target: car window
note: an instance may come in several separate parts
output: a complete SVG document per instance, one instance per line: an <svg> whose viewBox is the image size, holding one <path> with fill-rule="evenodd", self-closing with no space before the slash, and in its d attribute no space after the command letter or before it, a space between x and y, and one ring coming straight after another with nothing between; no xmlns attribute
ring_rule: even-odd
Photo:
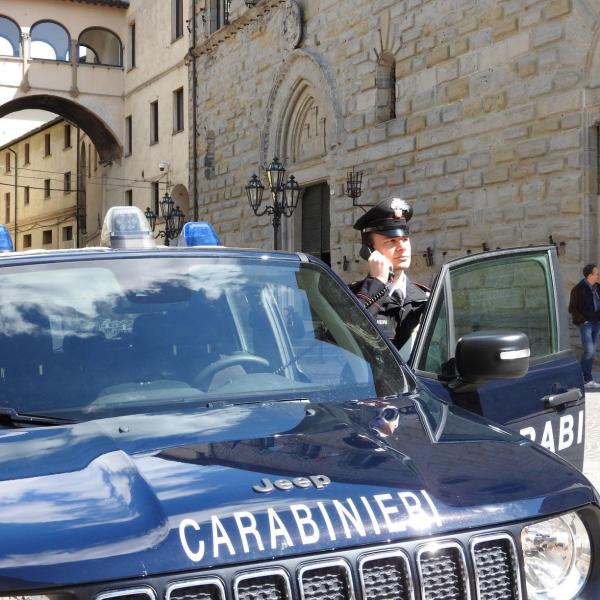
<svg viewBox="0 0 600 600"><path fill-rule="evenodd" d="M546 255L542 256L514 258L509 256L457 268L450 273L455 334L456 339L470 332L484 330L518 330L528 335L532 358L551 354L554 350L555 341L551 281Z"/></svg>
<svg viewBox="0 0 600 600"><path fill-rule="evenodd" d="M528 335L532 358L545 356L557 351L557 329L552 287L553 283L548 257L545 252L538 254L524 254L492 257L451 267L445 276L446 284L438 297L430 329L424 338L417 362L419 370L441 374L445 362L454 355L452 343L468 333L487 330L502 331L520 331ZM447 297L447 293L451 293L451 303Z"/></svg>
<svg viewBox="0 0 600 600"><path fill-rule="evenodd" d="M301 398L318 401L363 399L402 393L407 385L401 365L378 331L345 289L320 267L288 261L168 257L158 258L60 262L41 266L3 267L0 271L0 404L28 413L48 414L80 419L141 411L166 410L174 404L189 402L208 404Z"/></svg>
<svg viewBox="0 0 600 600"><path fill-rule="evenodd" d="M424 343L424 350L418 365L418 369L428 372L439 374L442 372L442 366L449 358L448 327L448 321L447 306L445 294L442 294L438 302L434 312L434 321L435 325L430 331Z"/></svg>

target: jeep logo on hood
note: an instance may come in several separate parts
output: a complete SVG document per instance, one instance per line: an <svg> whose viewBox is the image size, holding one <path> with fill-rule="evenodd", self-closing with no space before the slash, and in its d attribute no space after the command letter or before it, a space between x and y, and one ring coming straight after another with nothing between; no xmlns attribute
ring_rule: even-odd
<svg viewBox="0 0 600 600"><path fill-rule="evenodd" d="M261 479L260 484L251 486L253 490L258 493L269 493L275 489L285 491L292 489L295 487L304 489L305 488L314 487L317 489L322 489L330 484L331 480L326 475L313 475L315 476L301 477L297 477L291 480L285 479L280 479L273 482L266 478Z"/></svg>

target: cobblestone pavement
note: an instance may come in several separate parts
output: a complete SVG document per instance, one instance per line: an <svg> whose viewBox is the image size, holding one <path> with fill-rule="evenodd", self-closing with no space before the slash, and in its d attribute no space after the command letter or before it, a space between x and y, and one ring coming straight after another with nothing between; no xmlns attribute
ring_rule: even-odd
<svg viewBox="0 0 600 600"><path fill-rule="evenodd" d="M600 392L586 392L586 433L584 463L584 473L600 492Z"/></svg>

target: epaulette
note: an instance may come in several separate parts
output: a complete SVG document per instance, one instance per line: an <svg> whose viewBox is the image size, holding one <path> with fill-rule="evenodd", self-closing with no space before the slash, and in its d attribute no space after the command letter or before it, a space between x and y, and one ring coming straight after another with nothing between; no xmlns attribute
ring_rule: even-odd
<svg viewBox="0 0 600 600"><path fill-rule="evenodd" d="M423 284L416 282L411 282L425 294L426 298L429 298L431 294L431 289L427 286Z"/></svg>

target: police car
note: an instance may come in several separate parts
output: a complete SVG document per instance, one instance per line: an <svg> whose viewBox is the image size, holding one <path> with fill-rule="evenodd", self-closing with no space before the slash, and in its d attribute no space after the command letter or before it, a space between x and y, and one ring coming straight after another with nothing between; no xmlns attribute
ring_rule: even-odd
<svg viewBox="0 0 600 600"><path fill-rule="evenodd" d="M36 600L249 600L253 599L564 600L600 598L600 508L595 490L577 469L528 438L489 419L480 391L505 378L495 401L507 410L534 354L530 371L537 368L535 327L509 330L509 316L491 333L492 318L464 325L473 304L453 293L461 264L444 274L411 359L425 379L416 378L340 279L316 258L304 254L224 248L206 224L187 223L178 247L155 247L141 210L120 206L109 211L103 232L104 248L62 251L5 252L0 257L0 596ZM479 398L481 416L467 410L470 398ZM545 399L551 409L570 410L559 399ZM433 393L434 378L446 400ZM550 305L556 295L547 287ZM542 254L535 262L546 269Z"/></svg>

